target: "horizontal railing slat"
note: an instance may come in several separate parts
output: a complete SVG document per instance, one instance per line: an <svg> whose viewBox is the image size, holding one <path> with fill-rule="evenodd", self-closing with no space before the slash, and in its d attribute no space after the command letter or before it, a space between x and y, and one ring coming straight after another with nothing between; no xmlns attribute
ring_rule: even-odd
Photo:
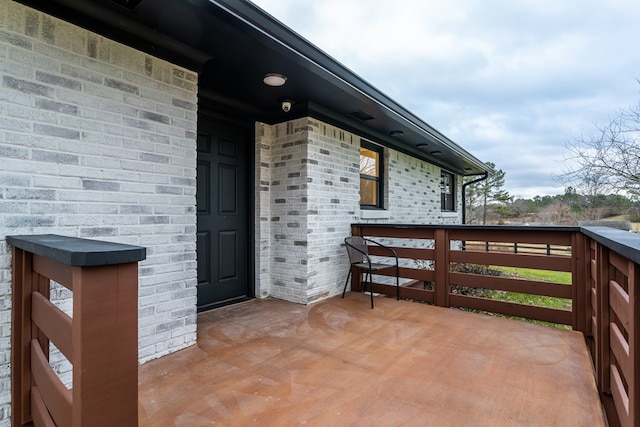
<svg viewBox="0 0 640 427"><path fill-rule="evenodd" d="M522 293L568 299L572 297L572 290L570 285L519 279L504 278L502 277L453 272L451 275L451 284L463 286L512 292Z"/></svg>
<svg viewBox="0 0 640 427"><path fill-rule="evenodd" d="M572 257L549 255L551 256L543 255L517 254L509 253L494 253L467 251L450 251L450 261L454 262L469 263L483 265L495 265L515 267L569 272L572 271Z"/></svg>
<svg viewBox="0 0 640 427"><path fill-rule="evenodd" d="M613 266L619 271L627 278L629 274L629 263L628 259L610 250L609 255L609 263Z"/></svg>
<svg viewBox="0 0 640 427"><path fill-rule="evenodd" d="M611 393L615 404L615 408L622 425L625 426L630 425L628 421L629 419L629 398L625 389L624 384L617 366L610 364L611 388Z"/></svg>
<svg viewBox="0 0 640 427"><path fill-rule="evenodd" d="M64 355L69 360L73 360L72 325L72 319L53 304L39 292L32 292L32 319L36 324Z"/></svg>
<svg viewBox="0 0 640 427"><path fill-rule="evenodd" d="M631 315L630 311L629 296L617 282L611 280L609 283L609 305L621 322L627 333L630 329L630 321Z"/></svg>
<svg viewBox="0 0 640 427"><path fill-rule="evenodd" d="M572 319L572 312L570 311L541 307L533 306L510 302L505 302L501 301L455 294L449 294L450 305L465 308L502 314L505 315L529 318L558 324L571 325Z"/></svg>
<svg viewBox="0 0 640 427"><path fill-rule="evenodd" d="M425 281L431 281L435 280L435 275L433 270L421 269L410 268L404 267L399 267L399 274L401 278L407 279L411 279ZM396 278L395 267L388 269L377 271L373 274L376 275Z"/></svg>
<svg viewBox="0 0 640 427"><path fill-rule="evenodd" d="M501 232L494 229L481 230L459 229L452 229L450 232L450 239L457 241L481 241L496 242L519 243L528 243L562 245L571 245L571 232L547 231L542 231L533 229L525 231L523 230L506 230Z"/></svg>
<svg viewBox="0 0 640 427"><path fill-rule="evenodd" d="M420 289L424 289L424 281L418 280L412 280L399 285L402 286L407 287Z"/></svg>
<svg viewBox="0 0 640 427"><path fill-rule="evenodd" d="M402 267L400 267L400 277L405 278L418 280L425 281L435 281L435 273L433 270ZM385 274L391 276L395 276L391 270Z"/></svg>
<svg viewBox="0 0 640 427"><path fill-rule="evenodd" d="M399 258L413 259L424 260L433 260L435 251L433 249L425 248L418 248L402 247L392 246L391 248L395 250ZM391 255L389 251L383 248L371 245L372 246L368 246L368 252L372 255L387 257Z"/></svg>
<svg viewBox="0 0 640 427"><path fill-rule="evenodd" d="M48 278L69 289L72 290L72 269L65 265L46 257L33 254L33 270L43 276Z"/></svg>
<svg viewBox="0 0 640 427"><path fill-rule="evenodd" d="M34 425L37 427L56 427L56 426L47 409L43 399L37 386L33 386L31 389L31 412L33 419Z"/></svg>
<svg viewBox="0 0 640 427"><path fill-rule="evenodd" d="M435 228L407 227L373 227L365 225L362 225L358 227L361 236L366 237L370 236L379 237L409 238L414 239L434 240L435 236Z"/></svg>
<svg viewBox="0 0 640 427"><path fill-rule="evenodd" d="M610 323L610 347L621 369L624 378L630 378L632 371L631 360L630 362L629 346L623 334L615 323Z"/></svg>
<svg viewBox="0 0 640 427"><path fill-rule="evenodd" d="M398 255L398 258L416 259L421 260L430 261L434 259L434 253L435 253L433 249L417 248L410 248L394 246L388 246L392 249L395 250ZM389 251L385 249L378 246L368 246L369 254L377 256L386 257L392 258L393 256Z"/></svg>
<svg viewBox="0 0 640 427"><path fill-rule="evenodd" d="M52 370L37 340L31 340L31 369L35 384L38 386L43 399L57 426L62 427L71 426L72 394L64 385Z"/></svg>
<svg viewBox="0 0 640 427"><path fill-rule="evenodd" d="M400 286L400 298L415 300L431 303L434 303L434 292L429 290L412 287L406 287ZM378 283L374 283L373 288L374 292L395 296L396 294L396 285L391 285ZM363 284L365 289L369 290L369 284Z"/></svg>

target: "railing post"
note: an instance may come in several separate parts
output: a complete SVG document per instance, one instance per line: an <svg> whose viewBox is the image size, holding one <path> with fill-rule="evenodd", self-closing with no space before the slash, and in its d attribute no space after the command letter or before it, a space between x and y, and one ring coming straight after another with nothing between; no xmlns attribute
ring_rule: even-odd
<svg viewBox="0 0 640 427"><path fill-rule="evenodd" d="M588 294L590 287L589 273L590 265L589 249L586 243L586 236L578 232L572 233L572 255L573 259L572 272L572 328L585 334L590 313L588 309ZM547 244L547 254L551 253Z"/></svg>
<svg viewBox="0 0 640 427"><path fill-rule="evenodd" d="M31 277L31 266L32 258L31 254L20 249L14 248L12 263L13 288L12 325L11 345L12 351L12 417L14 425L27 425L31 421L30 400L30 387L31 381L30 368L30 353L29 348L31 340L31 306L30 299Z"/></svg>
<svg viewBox="0 0 640 427"><path fill-rule="evenodd" d="M82 403L73 405L72 426L96 426L137 425L137 284L137 262L114 266L105 266L74 269L73 328L74 365L73 376L73 401Z"/></svg>
<svg viewBox="0 0 640 427"><path fill-rule="evenodd" d="M628 291L630 307L629 337L629 358L632 362L632 371L628 379L629 403L629 417L631 425L635 426L640 425L640 367L637 362L640 355L640 303L638 293L640 286L640 273L639 265L631 262L628 286Z"/></svg>
<svg viewBox="0 0 640 427"><path fill-rule="evenodd" d="M35 236L7 236L7 242L13 246L12 381L12 426L59 425L75 427L90 426L137 426L138 419L137 384L138 262L146 257L145 248L135 246L50 235ZM65 355L73 367L72 391L68 390L49 366L49 339ZM73 291L73 315L71 318L48 300L52 280Z"/></svg>
<svg viewBox="0 0 640 427"><path fill-rule="evenodd" d="M434 302L436 306L449 307L450 277L450 252L449 229L440 228L435 231L435 277L436 277L434 289Z"/></svg>
<svg viewBox="0 0 640 427"><path fill-rule="evenodd" d="M597 301L596 324L598 340L596 342L596 373L599 392L610 394L610 371L609 366L610 362L609 345L610 347L609 334L609 325L610 321L609 306L609 283L610 277L609 256L608 249L601 244L597 244L596 249L596 262L597 268L596 289Z"/></svg>

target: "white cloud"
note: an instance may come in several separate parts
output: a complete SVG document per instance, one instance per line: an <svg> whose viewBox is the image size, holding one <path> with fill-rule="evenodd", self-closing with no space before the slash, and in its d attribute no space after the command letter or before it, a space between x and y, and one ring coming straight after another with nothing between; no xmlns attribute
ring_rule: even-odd
<svg viewBox="0 0 640 427"><path fill-rule="evenodd" d="M465 0L323 0L255 0L258 5L458 143L481 160L493 162L506 173L506 187L514 195L554 194L563 192L563 185L552 178L563 171L564 142L576 135L591 132L595 123L605 122L620 109L637 102L640 97L640 41L637 28L640 17L640 7L636 0Z"/></svg>

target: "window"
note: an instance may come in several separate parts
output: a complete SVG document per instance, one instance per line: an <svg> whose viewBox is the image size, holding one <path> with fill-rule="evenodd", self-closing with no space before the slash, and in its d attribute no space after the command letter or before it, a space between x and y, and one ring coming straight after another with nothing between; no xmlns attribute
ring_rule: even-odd
<svg viewBox="0 0 640 427"><path fill-rule="evenodd" d="M441 211L448 211L452 212L455 211L455 179L454 175L448 172L442 171L441 174Z"/></svg>
<svg viewBox="0 0 640 427"><path fill-rule="evenodd" d="M383 148L363 141L362 140L360 151L360 206L363 208L383 208L383 176L382 172L383 158Z"/></svg>

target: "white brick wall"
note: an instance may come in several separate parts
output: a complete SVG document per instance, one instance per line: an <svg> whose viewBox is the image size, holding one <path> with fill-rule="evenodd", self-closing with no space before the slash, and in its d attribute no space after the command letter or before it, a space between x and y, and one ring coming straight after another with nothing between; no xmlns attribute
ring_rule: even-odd
<svg viewBox="0 0 640 427"><path fill-rule="evenodd" d="M309 122L309 169L308 218L309 224L308 245L310 254L308 263L309 287L306 297L309 302L323 299L341 292L348 266L343 245L344 238L350 234L350 224L355 222L359 207L359 157L360 137L312 119Z"/></svg>
<svg viewBox="0 0 640 427"><path fill-rule="evenodd" d="M348 267L343 240L351 232L350 224L360 222L435 224L460 223L460 203L456 213L443 213L440 209L440 168L395 151L385 149L385 195L386 213L382 219L363 219L359 204L359 136L310 118L304 118L271 126L259 124L257 131L259 146L256 150L257 162L257 184L261 188L255 200L259 210L257 223L260 245L256 258L260 293L305 304L341 293ZM418 244L429 246L431 242L425 241Z"/></svg>
<svg viewBox="0 0 640 427"><path fill-rule="evenodd" d="M306 303L307 281L306 267L307 263L307 223L306 219L307 175L307 132L304 126L305 120L300 120L276 125L271 146L270 226L271 232L271 272L270 295L275 297L297 302Z"/></svg>
<svg viewBox="0 0 640 427"><path fill-rule="evenodd" d="M271 128L263 125L257 125L255 135L256 141L255 148L256 170L254 183L256 190L255 203L256 207L255 224L255 276L255 295L260 298L269 297L271 278L271 226L270 208L271 198L270 192L271 180L270 172L271 160Z"/></svg>
<svg viewBox="0 0 640 427"><path fill-rule="evenodd" d="M440 190L441 168L393 150L386 150L387 172L389 177L388 182L388 208L390 216L390 220L376 220L380 222L427 224L453 224L461 222L461 191L462 177L456 177L456 195L457 203L456 212L441 212L441 194Z"/></svg>
<svg viewBox="0 0 640 427"><path fill-rule="evenodd" d="M197 75L8 0L0 0L0 425L8 424L10 400L10 325L11 291L10 250L5 240L6 235L53 233L140 245L147 247L147 259L140 264L139 313L140 323L139 358L145 361L195 343L196 325L196 294L195 213Z"/></svg>

